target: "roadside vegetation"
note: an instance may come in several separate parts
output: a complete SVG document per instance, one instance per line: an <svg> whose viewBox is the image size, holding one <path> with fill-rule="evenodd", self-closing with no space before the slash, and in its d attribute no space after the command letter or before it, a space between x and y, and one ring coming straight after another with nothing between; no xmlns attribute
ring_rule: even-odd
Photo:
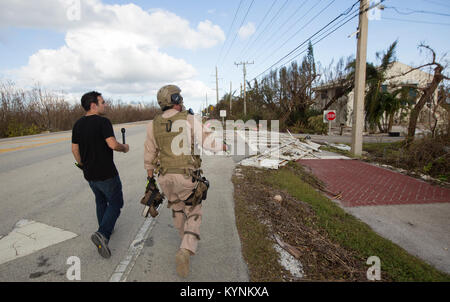
<svg viewBox="0 0 450 302"><path fill-rule="evenodd" d="M368 281L366 273L369 267L366 262L370 256L378 256L381 261L381 281L450 281L450 276L437 270L423 261L409 254L397 245L375 233L369 226L347 213L335 203L324 196L320 190L324 188L320 181L306 171L298 163L290 163L289 165L277 170L265 170L249 167L239 167L233 178L237 227L241 239L243 254L249 268L251 281ZM274 238L275 234L283 242L294 248L305 273L302 279L295 277L278 262L279 255L275 248L277 242ZM283 197L281 202L274 199L275 194Z"/></svg>
<svg viewBox="0 0 450 302"><path fill-rule="evenodd" d="M37 134L47 131L53 132L58 131L71 130L75 121L85 114L85 112L77 99L74 105L67 101L62 94L46 91L39 87L27 90L16 87L14 83L10 82L1 82L0 87L1 106L0 109L0 138ZM133 105L125 104L120 101L111 100L104 96L109 106L106 116L110 119L113 124L139 121L152 119L160 109L152 105Z"/></svg>

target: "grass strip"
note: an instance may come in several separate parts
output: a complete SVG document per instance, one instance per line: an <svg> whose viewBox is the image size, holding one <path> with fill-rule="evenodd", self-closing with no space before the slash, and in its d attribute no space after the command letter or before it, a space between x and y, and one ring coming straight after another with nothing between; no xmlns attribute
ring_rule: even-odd
<svg viewBox="0 0 450 302"><path fill-rule="evenodd" d="M353 250L361 257L365 259L371 256L378 256L381 261L382 279L385 273L394 281L450 281L450 276L437 270L430 265L410 254L397 245L375 233L369 226L346 212L307 183L303 182L297 174L288 168L282 168L275 171L267 171L267 178L264 179L268 184L280 189L285 190L292 196L297 199L310 204L316 215L318 220L318 226L326 231L332 240L334 240L343 247Z"/></svg>
<svg viewBox="0 0 450 302"><path fill-rule="evenodd" d="M281 277L285 270L278 261L278 254L273 245L273 241L269 239L271 235L267 226L259 222L249 208L246 199L234 194L235 204L236 222L241 240L242 246L242 252L249 268L250 281L255 282L279 282L284 280ZM233 179L234 186L239 186L239 179L234 176Z"/></svg>

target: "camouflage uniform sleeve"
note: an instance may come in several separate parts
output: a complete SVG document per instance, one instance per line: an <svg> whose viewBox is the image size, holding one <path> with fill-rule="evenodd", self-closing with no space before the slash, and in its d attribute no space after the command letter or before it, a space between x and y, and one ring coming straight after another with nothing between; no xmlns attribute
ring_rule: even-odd
<svg viewBox="0 0 450 302"><path fill-rule="evenodd" d="M147 126L147 130L146 139L144 145L144 166L146 170L149 170L157 168L156 167L153 163L153 162L157 155L157 147L153 134L153 120L152 122L151 120Z"/></svg>

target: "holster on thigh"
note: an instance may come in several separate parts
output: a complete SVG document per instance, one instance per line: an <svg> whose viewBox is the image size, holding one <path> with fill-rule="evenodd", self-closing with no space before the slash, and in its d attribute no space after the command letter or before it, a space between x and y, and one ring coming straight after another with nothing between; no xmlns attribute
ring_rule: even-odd
<svg viewBox="0 0 450 302"><path fill-rule="evenodd" d="M198 184L189 197L184 201L185 205L190 206L195 206L202 203L203 200L206 200L207 196L207 191L209 187L209 182L208 185L201 181L199 181Z"/></svg>

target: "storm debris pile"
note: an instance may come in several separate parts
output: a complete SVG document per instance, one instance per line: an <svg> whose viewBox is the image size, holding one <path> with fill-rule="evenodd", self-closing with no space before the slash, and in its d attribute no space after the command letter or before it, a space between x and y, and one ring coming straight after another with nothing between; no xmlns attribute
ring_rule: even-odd
<svg viewBox="0 0 450 302"><path fill-rule="evenodd" d="M244 166L250 166L267 168L272 169L277 169L282 166L286 165L290 161L295 161L304 158L318 158L317 153L323 152L319 149L320 145L307 140L303 142L299 139L294 137L290 134L264 131L249 131L246 133L243 131L236 131L247 144L254 155L241 161L240 164Z"/></svg>

